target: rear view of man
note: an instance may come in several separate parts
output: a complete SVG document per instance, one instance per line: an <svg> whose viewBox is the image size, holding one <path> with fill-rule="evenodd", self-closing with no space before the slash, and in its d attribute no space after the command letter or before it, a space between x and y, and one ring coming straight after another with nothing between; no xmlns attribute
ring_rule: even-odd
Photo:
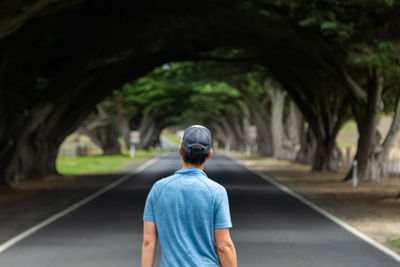
<svg viewBox="0 0 400 267"><path fill-rule="evenodd" d="M212 153L211 146L211 133L206 127L195 125L185 129L179 152L183 159L183 167L173 175L158 181L154 184L147 197L143 218L144 222L142 254L142 267L153 267L157 238L160 240L162 255L162 267L237 267L235 247L231 239L229 230L232 226L227 193L224 187L208 178L203 171L205 161L211 158Z"/></svg>

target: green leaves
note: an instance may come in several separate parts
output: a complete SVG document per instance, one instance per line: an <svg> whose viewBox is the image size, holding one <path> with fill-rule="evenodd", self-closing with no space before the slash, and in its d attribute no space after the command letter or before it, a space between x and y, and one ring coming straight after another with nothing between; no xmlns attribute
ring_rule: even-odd
<svg viewBox="0 0 400 267"><path fill-rule="evenodd" d="M384 0L388 6L392 6L394 4L394 0Z"/></svg>
<svg viewBox="0 0 400 267"><path fill-rule="evenodd" d="M156 119L161 117L164 121L175 122L179 122L200 119L207 117L219 116L224 112L236 112L239 108L237 102L240 97L238 90L223 82L212 81L207 81L205 72L201 72L199 66L191 62L174 62L162 66L155 69L150 73L132 83L128 83L123 86L119 93L122 94L124 101L124 113L129 116L142 116L147 114Z"/></svg>
<svg viewBox="0 0 400 267"><path fill-rule="evenodd" d="M321 30L325 31L328 30L337 30L338 28L338 23L334 21L323 21L321 24Z"/></svg>
<svg viewBox="0 0 400 267"><path fill-rule="evenodd" d="M307 26L315 25L317 22L319 20L315 17L307 17L303 19L298 22L299 25L302 26L306 27Z"/></svg>
<svg viewBox="0 0 400 267"><path fill-rule="evenodd" d="M397 77L400 73L400 50L396 49L393 43L389 41L385 41L383 42L379 42L376 46L375 51L375 55L370 64L375 67L379 67L383 69L385 74L389 77Z"/></svg>

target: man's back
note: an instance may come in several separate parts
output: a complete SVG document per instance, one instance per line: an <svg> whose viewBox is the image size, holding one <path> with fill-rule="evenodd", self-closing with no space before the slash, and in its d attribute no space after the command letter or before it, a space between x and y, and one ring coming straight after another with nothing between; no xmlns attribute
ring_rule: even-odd
<svg viewBox="0 0 400 267"><path fill-rule="evenodd" d="M231 228L231 222L227 195L225 189L217 183L207 178L206 174L198 168L184 168L179 170L173 175L158 181L151 190L148 197L143 218L146 221L150 221L156 223L162 250L162 266L166 267L175 266L220 266L214 242L214 229L225 228Z"/></svg>

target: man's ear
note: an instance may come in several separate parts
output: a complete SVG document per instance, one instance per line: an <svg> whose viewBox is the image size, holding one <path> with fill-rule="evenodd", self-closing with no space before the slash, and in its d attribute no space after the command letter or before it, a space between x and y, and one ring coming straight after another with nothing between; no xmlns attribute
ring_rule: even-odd
<svg viewBox="0 0 400 267"><path fill-rule="evenodd" d="M180 144L179 146L179 153L182 157L183 155L182 147Z"/></svg>
<svg viewBox="0 0 400 267"><path fill-rule="evenodd" d="M211 158L212 154L212 150L211 148L206 158L208 160Z"/></svg>

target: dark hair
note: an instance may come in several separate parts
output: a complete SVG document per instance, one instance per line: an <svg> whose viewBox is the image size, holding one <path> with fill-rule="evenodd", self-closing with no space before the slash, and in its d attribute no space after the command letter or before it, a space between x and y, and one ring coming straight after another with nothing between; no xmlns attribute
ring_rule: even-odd
<svg viewBox="0 0 400 267"><path fill-rule="evenodd" d="M183 160L184 162L196 165L200 165L204 163L209 153L205 154L196 154L188 152L187 152L184 150L182 150L183 154L182 152ZM196 150L200 151L204 149L200 148L195 147L191 147L192 150Z"/></svg>

